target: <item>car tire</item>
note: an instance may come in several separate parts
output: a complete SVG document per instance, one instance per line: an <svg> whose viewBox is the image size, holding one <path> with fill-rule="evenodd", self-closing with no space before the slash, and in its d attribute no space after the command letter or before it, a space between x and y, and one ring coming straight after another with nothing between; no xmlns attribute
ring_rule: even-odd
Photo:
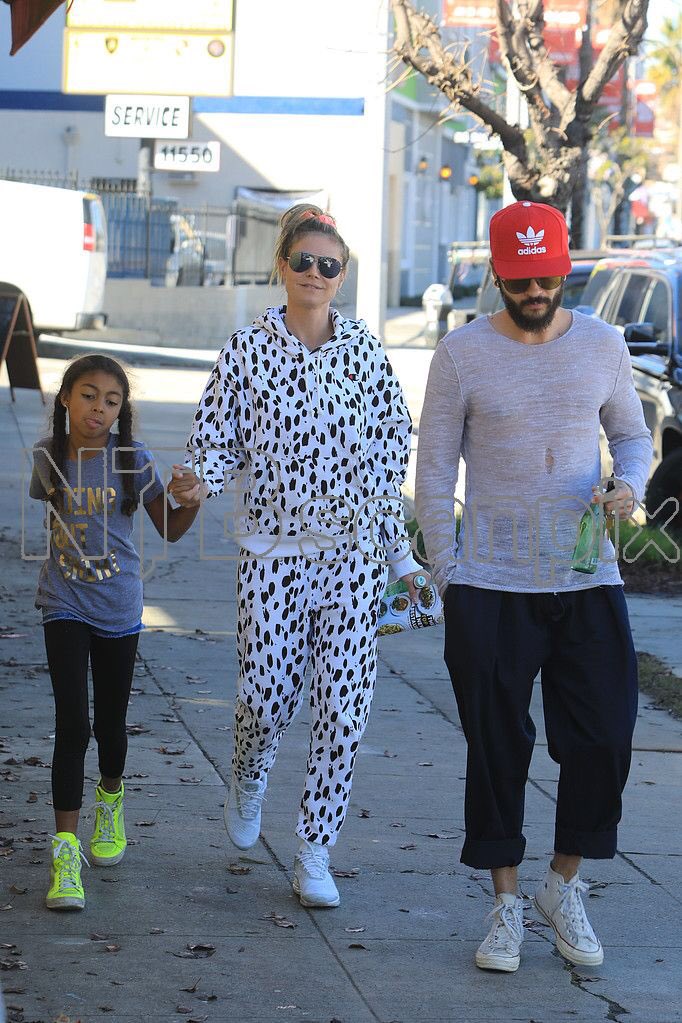
<svg viewBox="0 0 682 1023"><path fill-rule="evenodd" d="M663 524L671 515L671 506L662 507L669 498L676 498L678 502L678 510L669 527L682 531L682 447L679 447L665 457L655 471L648 484L645 502L650 521L655 525Z"/></svg>

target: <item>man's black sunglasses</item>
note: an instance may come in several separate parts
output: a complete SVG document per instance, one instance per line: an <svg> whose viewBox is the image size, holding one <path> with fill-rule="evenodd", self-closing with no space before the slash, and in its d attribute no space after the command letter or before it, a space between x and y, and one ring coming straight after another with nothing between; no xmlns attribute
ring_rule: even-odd
<svg viewBox="0 0 682 1023"><path fill-rule="evenodd" d="M559 274L553 276L537 277L531 278L507 279L497 278L498 283L508 292L516 295L521 294L528 290L532 280L535 280L539 287L543 290L549 291L554 290L562 284L565 278Z"/></svg>
<svg viewBox="0 0 682 1023"><path fill-rule="evenodd" d="M321 276L327 279L333 279L339 276L343 267L341 262L336 258L325 256L316 256L307 252L294 252L288 257L287 262L292 271L299 273L303 273L309 269L316 263Z"/></svg>

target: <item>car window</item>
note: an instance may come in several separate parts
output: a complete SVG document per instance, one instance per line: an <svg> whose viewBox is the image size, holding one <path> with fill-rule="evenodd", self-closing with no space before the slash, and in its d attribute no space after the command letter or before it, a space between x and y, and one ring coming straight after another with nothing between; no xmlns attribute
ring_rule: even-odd
<svg viewBox="0 0 682 1023"><path fill-rule="evenodd" d="M672 296L666 282L662 280L657 280L642 310L641 317L641 322L652 323L654 328L654 336L656 340L669 338L670 315L672 303Z"/></svg>
<svg viewBox="0 0 682 1023"><path fill-rule="evenodd" d="M630 274L626 281L613 314L609 316L609 321L616 326L624 327L628 323L642 322L640 314L644 300L650 284L650 278L643 274Z"/></svg>
<svg viewBox="0 0 682 1023"><path fill-rule="evenodd" d="M580 303L582 305L593 307L597 314L601 313L606 295L616 270L612 268L598 268L592 274L583 292Z"/></svg>
<svg viewBox="0 0 682 1023"><path fill-rule="evenodd" d="M490 268L488 268L479 292L476 309L477 315L490 315L502 308L503 304L499 289L495 286Z"/></svg>
<svg viewBox="0 0 682 1023"><path fill-rule="evenodd" d="M579 304L583 304L583 294L588 277L587 272L573 271L565 281L562 305L565 308L571 309Z"/></svg>

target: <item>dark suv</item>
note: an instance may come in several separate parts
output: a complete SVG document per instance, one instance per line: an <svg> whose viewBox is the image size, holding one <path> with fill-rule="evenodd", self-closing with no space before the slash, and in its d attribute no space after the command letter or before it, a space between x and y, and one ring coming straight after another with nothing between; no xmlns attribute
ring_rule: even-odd
<svg viewBox="0 0 682 1023"><path fill-rule="evenodd" d="M655 521L664 522L670 515L670 507L661 508L669 497L677 498L679 506L674 522L676 528L682 528L682 248L647 250L632 250L626 254L609 256L598 262L583 293L579 307L582 311L594 314L622 330L632 357L635 383L654 442L654 470L648 484L646 499L647 512Z"/></svg>

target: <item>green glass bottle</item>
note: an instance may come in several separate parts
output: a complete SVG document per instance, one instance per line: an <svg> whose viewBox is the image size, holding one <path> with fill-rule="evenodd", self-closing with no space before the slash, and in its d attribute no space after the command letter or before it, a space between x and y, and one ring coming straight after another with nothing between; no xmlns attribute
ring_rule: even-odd
<svg viewBox="0 0 682 1023"><path fill-rule="evenodd" d="M571 568L575 571L586 574L594 574L598 564L601 539L603 531L599 503L593 502L584 513L580 521L577 542L572 555Z"/></svg>
<svg viewBox="0 0 682 1023"><path fill-rule="evenodd" d="M603 506L597 501L591 503L582 516L579 524L578 539L572 555L571 568L575 571L585 574L594 574L597 569L602 541L606 530L608 516L604 515ZM616 485L612 477L605 488L606 492L612 491Z"/></svg>

